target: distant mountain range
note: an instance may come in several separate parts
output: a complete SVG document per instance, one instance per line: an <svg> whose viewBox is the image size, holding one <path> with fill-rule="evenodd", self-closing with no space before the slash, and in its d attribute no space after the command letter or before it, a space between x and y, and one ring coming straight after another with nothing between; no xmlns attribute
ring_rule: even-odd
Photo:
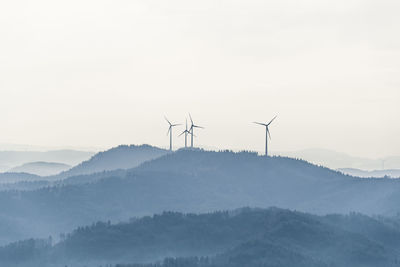
<svg viewBox="0 0 400 267"><path fill-rule="evenodd" d="M281 157L262 157L252 153L215 152L182 150L164 155L143 163L137 167L130 170L108 171L85 175L74 176L39 189L27 191L0 191L0 220L4 225L0 230L8 229L6 233L0 232L0 244L26 237L41 237L71 231L73 228L100 220L121 221L133 216L149 215L167 210L186 212L206 212L225 209L232 209L245 206L256 207L264 207L275 206L319 214L334 213L346 213L354 211L370 214L392 215L400 212L400 208L397 204L400 200L400 179L359 179L326 168L313 165L301 160ZM20 187L28 187L25 183Z"/></svg>
<svg viewBox="0 0 400 267"><path fill-rule="evenodd" d="M153 159L168 153L169 151L148 145L134 146L123 145L98 153L82 151L65 150L41 152L35 151L0 151L0 172L21 172L34 174L42 176L55 175L62 171L63 173L53 179L61 179L70 176L80 175L117 169L127 169L135 167L145 161ZM350 169L356 169L368 171L386 169L392 170L400 169L400 157L389 157L382 159L370 159L350 156L346 154L324 149L309 149L295 152L278 152L277 155L287 156L302 159L317 165L321 165L333 169L340 169L351 175L356 174ZM65 165L52 169L53 166L38 165L39 162L51 162L74 166L70 171ZM359 175L365 175L361 171ZM21 167L21 165L29 164L26 166ZM376 174L381 176L381 172ZM371 173L375 176L375 173Z"/></svg>
<svg viewBox="0 0 400 267"><path fill-rule="evenodd" d="M377 170L370 171L366 171L358 169L350 168L342 168L337 170L345 174L351 175L356 177L371 178L371 177L376 178L388 177L389 178L400 178L400 169Z"/></svg>
<svg viewBox="0 0 400 267"><path fill-rule="evenodd" d="M302 159L317 165L321 165L332 169L349 168L368 170L393 169L400 169L400 156L389 157L373 159L358 157L351 156L347 154L325 149L308 149L304 150L290 152L277 152L274 154L278 155L285 156Z"/></svg>
<svg viewBox="0 0 400 267"><path fill-rule="evenodd" d="M239 210L209 213L200 215L169 212L116 224L97 222L91 226L81 227L69 234L63 235L61 241L53 246L50 239L37 240L31 239L10 244L0 248L0 262L2 266L15 267L80 266L94 267L101 266L121 266L142 267L184 267L284 267L288 266L305 267L340 267L344 266L361 267L383 267L400 266L399 256L400 248L400 222L398 218L369 217L359 214L318 216L274 208L264 210L244 208Z"/></svg>
<svg viewBox="0 0 400 267"><path fill-rule="evenodd" d="M86 183L91 182L112 176L120 176L123 170L134 168L144 162L161 156L169 153L169 151L147 145L135 146L122 145L106 151L97 153L91 158L72 168L67 165L62 164L42 162L28 163L9 170L14 172L0 173L0 191L9 190L34 190L44 187Z"/></svg>
<svg viewBox="0 0 400 267"><path fill-rule="evenodd" d="M31 163L26 163L20 166L15 167L9 170L8 172L19 173L25 173L34 174L40 176L49 176L58 174L71 168L71 166L66 164L61 163L49 162L29 162Z"/></svg>
<svg viewBox="0 0 400 267"><path fill-rule="evenodd" d="M90 158L95 152L80 151L72 150L56 150L54 151L0 151L0 172L4 172L8 171L13 168L20 165L32 162L56 162L65 164L73 166L78 164Z"/></svg>

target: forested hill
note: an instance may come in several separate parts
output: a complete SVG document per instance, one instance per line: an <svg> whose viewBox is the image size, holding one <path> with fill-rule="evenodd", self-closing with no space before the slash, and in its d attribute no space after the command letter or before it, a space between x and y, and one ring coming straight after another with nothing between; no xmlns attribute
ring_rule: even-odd
<svg viewBox="0 0 400 267"><path fill-rule="evenodd" d="M88 227L80 227L72 233L65 236L64 240L54 246L47 240L29 240L19 242L0 248L0 262L2 266L27 266L31 267L60 266L100 266L100 264L153 262L162 261L165 257L182 259L170 259L164 261L163 267L194 266L216 267L235 266L268 266L280 267L293 266L303 267L330 266L381 266L400 266L398 259L400 251L400 229L398 219L373 218L358 214L318 216L274 208L264 210L247 208L228 212L217 212L199 215L168 212L157 215L132 220L128 223L113 224L100 222Z"/></svg>
<svg viewBox="0 0 400 267"><path fill-rule="evenodd" d="M68 185L62 185L24 192L16 191L0 192L1 221L7 231L0 234L0 243L12 241L9 233L18 233L17 238L42 237L50 234L57 235L62 232L67 232L81 225L86 225L98 220L107 221L125 220L133 216L149 215L167 210L185 212L206 212L224 209L233 209L244 206L257 207L265 207L274 206L299 210L318 214L360 212L367 214L395 214L400 211L400 180L392 179L360 179L344 175L326 168L316 166L300 160L278 157L261 157L251 153L188 151L184 150L165 155L128 171L104 173L85 177L91 183Z"/></svg>
<svg viewBox="0 0 400 267"><path fill-rule="evenodd" d="M24 181L29 182L34 181L38 181L42 179L43 178L37 175L26 173L12 173L5 172L7 173L0 173L0 184L3 184L20 182Z"/></svg>
<svg viewBox="0 0 400 267"><path fill-rule="evenodd" d="M93 157L88 160L83 162L67 171L64 172L57 176L57 178L64 178L66 177L93 173L119 169L128 169L136 167L142 163L146 161L154 159L166 154L170 151L147 145L135 146L137 145L120 145L120 146L110 149L106 151L97 153Z"/></svg>

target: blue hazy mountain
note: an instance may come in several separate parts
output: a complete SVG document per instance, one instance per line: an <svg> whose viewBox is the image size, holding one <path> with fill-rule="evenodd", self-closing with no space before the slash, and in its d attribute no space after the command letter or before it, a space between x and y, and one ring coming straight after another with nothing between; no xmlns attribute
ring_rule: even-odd
<svg viewBox="0 0 400 267"><path fill-rule="evenodd" d="M155 147L147 145L135 146L137 145L122 145L103 152L100 152L96 154L88 160L83 162L67 171L64 172L59 175L58 174L58 178L64 178L66 177L93 173L121 169L128 169L136 167L142 163L159 157L168 153L169 151Z"/></svg>
<svg viewBox="0 0 400 267"><path fill-rule="evenodd" d="M58 174L71 168L71 166L63 163L51 162L44 162L40 161L38 162L30 162L13 168L9 170L9 172L26 173L34 174L40 176L49 176Z"/></svg>
<svg viewBox="0 0 400 267"><path fill-rule="evenodd" d="M120 177L126 175L126 170L114 170L112 171L105 171L103 172L84 175L80 175L68 177L62 180L54 179L54 176L39 176L31 174L23 173L0 173L0 191L16 191L14 190L23 191L38 190L42 188L49 187L57 187L69 185L75 185L88 183L92 183L99 180L106 178L115 177Z"/></svg>
<svg viewBox="0 0 400 267"><path fill-rule="evenodd" d="M91 152L72 150L53 150L51 151L0 151L0 172L5 172L15 167L26 163L42 161L43 162L56 162L65 164L73 166L79 164L79 163L88 159L95 153Z"/></svg>
<svg viewBox="0 0 400 267"><path fill-rule="evenodd" d="M35 240L31 239L10 244L0 248L0 262L2 266L102 266L106 264L125 263L117 266L178 267L182 266L224 267L259 266L276 267L297 266L303 267L354 266L400 266L399 256L400 248L400 230L398 218L369 217L359 214L318 216L274 208L264 209L252 209L246 208L239 210L201 214L200 215L169 212L116 224L100 222L84 227L80 227L71 233L63 236L61 241L53 246L50 239ZM142 264L157 261L164 262L159 264Z"/></svg>
<svg viewBox="0 0 400 267"><path fill-rule="evenodd" d="M316 149L307 149L298 151L288 152L277 152L276 154L290 157L303 159L307 161L315 164L324 166L332 169L349 168L359 169L366 170L377 170L385 168L388 169L400 169L400 156L395 156L389 157L376 159L361 157L352 156L345 153L338 152L326 149Z"/></svg>
<svg viewBox="0 0 400 267"><path fill-rule="evenodd" d="M92 182L96 180L101 179L107 176L115 176L114 171L121 175L121 170L134 168L142 163L159 157L168 153L169 151L147 145L135 146L122 145L106 151L98 153L93 156L88 160L84 161L72 168L68 164L48 162L31 162L12 168L8 173L0 173L0 190L7 188L11 189L30 188L37 188L38 182L30 187L27 182L40 181L45 186L58 186L62 184L74 184ZM3 183L10 183L6 185Z"/></svg>
<svg viewBox="0 0 400 267"><path fill-rule="evenodd" d="M88 179L86 183L71 183L67 185L60 185L29 191L14 191L0 192L0 204L1 216L10 228L15 228L22 233L18 236L35 237L44 237L50 234L56 236L62 232L67 232L81 225L86 225L99 220L105 221L109 220L116 221L125 220L133 216L149 215L167 210L185 212L206 212L224 209L233 209L244 206L257 207L275 206L319 214L334 213L346 213L354 211L370 214L392 215L400 212L400 180L392 179L363 179L351 177L329 169L313 165L301 160L279 157L260 157L253 153L213 152L182 150L174 153L169 153L154 160L146 162L134 169L116 172L112 171L84 176ZM12 240L4 237L0 242L4 243Z"/></svg>
<svg viewBox="0 0 400 267"><path fill-rule="evenodd" d="M341 168L337 170L341 172L343 172L342 173L358 177L371 178L381 178L385 177L396 178L400 178L400 169L392 169L376 170L368 171L359 169L351 168Z"/></svg>

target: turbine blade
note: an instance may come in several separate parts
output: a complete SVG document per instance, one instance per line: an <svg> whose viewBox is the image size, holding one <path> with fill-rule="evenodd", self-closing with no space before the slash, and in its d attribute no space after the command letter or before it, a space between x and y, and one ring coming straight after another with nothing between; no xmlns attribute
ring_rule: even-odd
<svg viewBox="0 0 400 267"><path fill-rule="evenodd" d="M180 126L182 124L172 124L171 127Z"/></svg>
<svg viewBox="0 0 400 267"><path fill-rule="evenodd" d="M277 115L266 125L268 126L274 121L277 116Z"/></svg>
<svg viewBox="0 0 400 267"><path fill-rule="evenodd" d="M170 126L167 132L167 137L170 132L172 127L172 126Z"/></svg>
<svg viewBox="0 0 400 267"><path fill-rule="evenodd" d="M194 128L199 128L204 129L204 127L196 125L193 125Z"/></svg>
<svg viewBox="0 0 400 267"><path fill-rule="evenodd" d="M190 120L192 125L193 125L193 121L190 113L189 114Z"/></svg>
<svg viewBox="0 0 400 267"><path fill-rule="evenodd" d="M269 129L268 128L267 126L267 132L270 140L271 139L272 140Z"/></svg>
<svg viewBox="0 0 400 267"><path fill-rule="evenodd" d="M186 133L186 131L184 131L177 137L179 137Z"/></svg>
<svg viewBox="0 0 400 267"><path fill-rule="evenodd" d="M268 126L266 124L257 122L252 122L255 124L261 125L264 126Z"/></svg>
<svg viewBox="0 0 400 267"><path fill-rule="evenodd" d="M171 124L171 122L166 118L168 117L164 116L165 120L167 121L170 126Z"/></svg>

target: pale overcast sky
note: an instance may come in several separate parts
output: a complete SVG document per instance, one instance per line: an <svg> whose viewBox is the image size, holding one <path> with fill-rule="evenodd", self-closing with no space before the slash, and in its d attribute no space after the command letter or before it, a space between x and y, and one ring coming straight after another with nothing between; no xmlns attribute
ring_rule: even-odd
<svg viewBox="0 0 400 267"><path fill-rule="evenodd" d="M159 146L168 146L167 125L162 116L166 115L171 121L183 123L189 111L197 123L207 128L198 132L197 144L211 148L249 149L262 151L264 146L264 129L253 125L252 121L267 121L277 114L279 118L271 125L272 151L287 151L316 147L332 149L359 156L376 157L400 154L400 1L378 0L330 0L261 0L203 0L199 1L181 0L120 0L22 1L16 0L0 2L0 143L15 143L48 146L81 146L109 147L124 143L148 143ZM175 138L176 146L182 146L184 140Z"/></svg>

